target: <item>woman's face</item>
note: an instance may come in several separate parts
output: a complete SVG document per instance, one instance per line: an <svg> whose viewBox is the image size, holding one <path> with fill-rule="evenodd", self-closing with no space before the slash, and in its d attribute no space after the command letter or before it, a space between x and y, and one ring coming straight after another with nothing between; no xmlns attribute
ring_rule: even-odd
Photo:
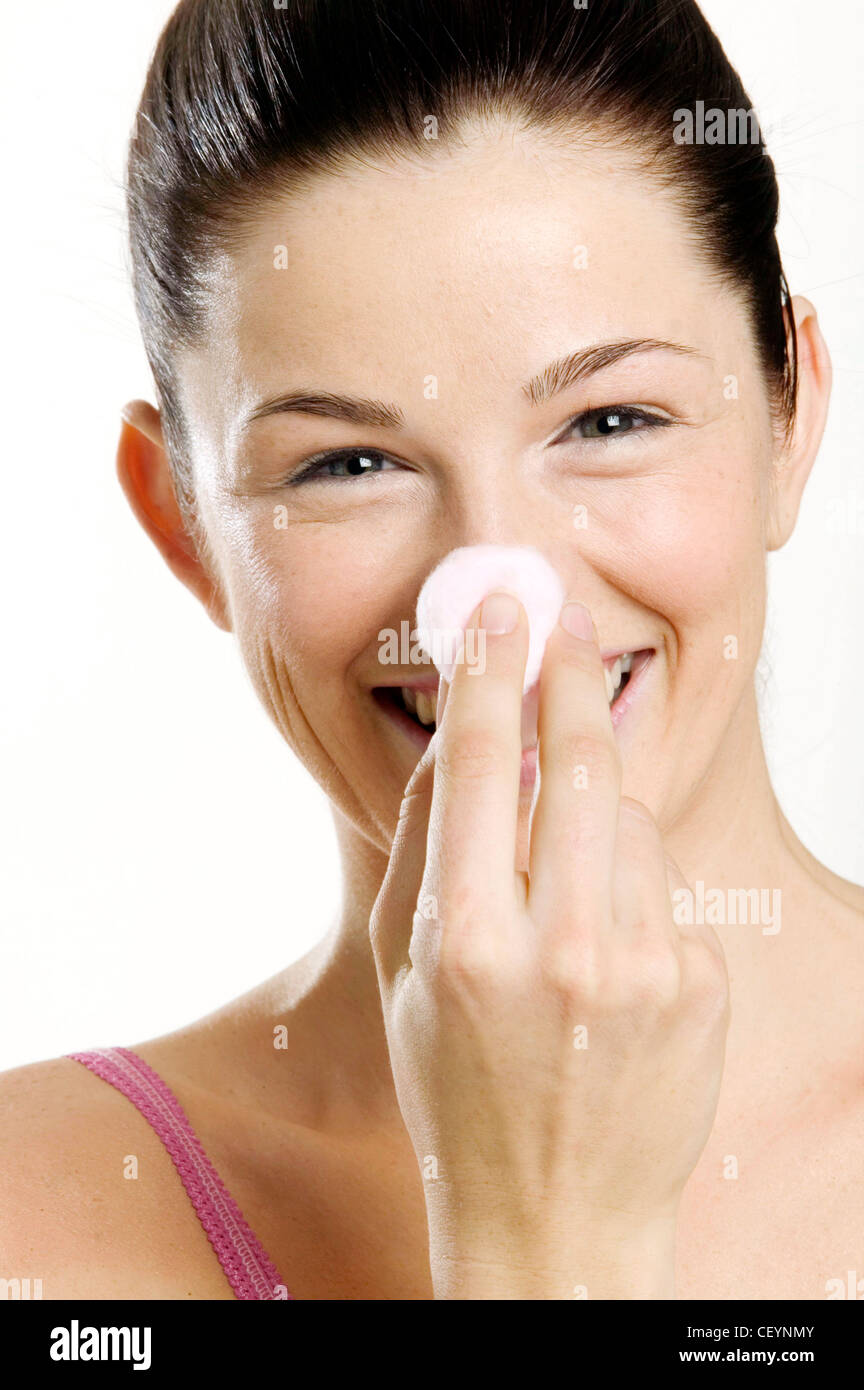
<svg viewBox="0 0 864 1390"><path fill-rule="evenodd" d="M603 653L653 653L615 712L627 793L648 804L664 825L676 820L705 779L733 757L752 718L752 678L763 627L765 547L771 543L774 444L767 394L743 307L711 274L676 207L609 148L572 149L504 127L478 130L458 153L430 145L428 160L365 164L268 206L243 245L216 266L208 345L180 358L183 401L193 443L196 490L230 619L259 695L291 745L350 819L386 852L406 782L430 733L396 707L399 687L436 682L432 666L381 663L382 631L412 627L417 594L430 569L454 547L490 543L539 547L593 615ZM300 476L314 457L345 449L342 456ZM300 411L283 399L319 397ZM526 826L531 790L521 793Z"/></svg>

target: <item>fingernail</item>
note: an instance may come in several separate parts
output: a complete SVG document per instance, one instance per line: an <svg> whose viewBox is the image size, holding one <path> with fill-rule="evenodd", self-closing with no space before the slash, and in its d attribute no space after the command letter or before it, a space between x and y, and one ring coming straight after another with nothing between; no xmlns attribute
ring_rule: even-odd
<svg viewBox="0 0 864 1390"><path fill-rule="evenodd" d="M559 619L562 627L570 634L584 640L591 641L595 640L594 626L590 613L586 607L577 601L567 601L562 608Z"/></svg>
<svg viewBox="0 0 864 1390"><path fill-rule="evenodd" d="M480 627L491 635L502 635L512 633L517 626L519 606L518 600L509 594L501 592L489 595L483 602L480 614Z"/></svg>

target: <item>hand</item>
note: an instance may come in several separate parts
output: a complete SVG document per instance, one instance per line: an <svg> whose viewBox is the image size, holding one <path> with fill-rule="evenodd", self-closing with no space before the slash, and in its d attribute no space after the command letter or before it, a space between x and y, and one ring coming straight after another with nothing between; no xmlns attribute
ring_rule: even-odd
<svg viewBox="0 0 864 1390"><path fill-rule="evenodd" d="M584 607L567 605L546 649L541 677L538 727L540 787L531 828L528 874L515 871L521 741L522 678L527 652L527 618L515 599L515 629L504 633L500 618L487 623L484 673L458 665L435 733L406 790L387 872L369 924L398 1101L424 1177L435 1298L571 1297L583 1287L590 1298L673 1297L674 1232L681 1193L711 1130L721 1080L728 1020L728 980L722 949L711 928L674 925L669 890L684 884L646 807L620 795L621 767L593 625ZM472 625L501 612L498 594L473 614Z"/></svg>

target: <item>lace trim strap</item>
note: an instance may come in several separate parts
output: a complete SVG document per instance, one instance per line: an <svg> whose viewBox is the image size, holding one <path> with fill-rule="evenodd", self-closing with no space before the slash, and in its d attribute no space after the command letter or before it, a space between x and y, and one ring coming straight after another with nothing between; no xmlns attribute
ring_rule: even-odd
<svg viewBox="0 0 864 1390"><path fill-rule="evenodd" d="M176 1096L154 1070L132 1050L120 1047L67 1054L123 1093L145 1117L164 1144L214 1250L238 1300L290 1300L292 1296L209 1159Z"/></svg>

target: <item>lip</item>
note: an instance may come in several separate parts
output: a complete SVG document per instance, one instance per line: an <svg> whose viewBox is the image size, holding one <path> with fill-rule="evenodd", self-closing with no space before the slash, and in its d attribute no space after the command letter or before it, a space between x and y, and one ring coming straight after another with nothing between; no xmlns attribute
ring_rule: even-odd
<svg viewBox="0 0 864 1390"><path fill-rule="evenodd" d="M645 674L650 667L657 651L652 648L642 650L637 652L631 670L630 678L619 697L610 708L610 715L613 728L616 728L628 711L644 682Z"/></svg>
<svg viewBox="0 0 864 1390"><path fill-rule="evenodd" d="M430 693L437 691L439 681L436 672L436 676L418 676L390 680L372 688L371 693L378 707L395 723L417 748L423 751L428 745L434 732L423 727L395 703L384 696L383 691L405 688ZM629 710L644 682L645 675L656 653L654 648L637 650L628 683L610 710L611 723L615 729ZM536 777L537 761L537 744L523 749L520 777L522 788L532 787ZM603 654L604 665L611 666L617 657L632 649L622 648Z"/></svg>
<svg viewBox="0 0 864 1390"><path fill-rule="evenodd" d="M439 677L436 671L433 675L421 677L415 676L379 682L376 688L381 689L397 689L406 688L423 692L436 692L439 684Z"/></svg>

